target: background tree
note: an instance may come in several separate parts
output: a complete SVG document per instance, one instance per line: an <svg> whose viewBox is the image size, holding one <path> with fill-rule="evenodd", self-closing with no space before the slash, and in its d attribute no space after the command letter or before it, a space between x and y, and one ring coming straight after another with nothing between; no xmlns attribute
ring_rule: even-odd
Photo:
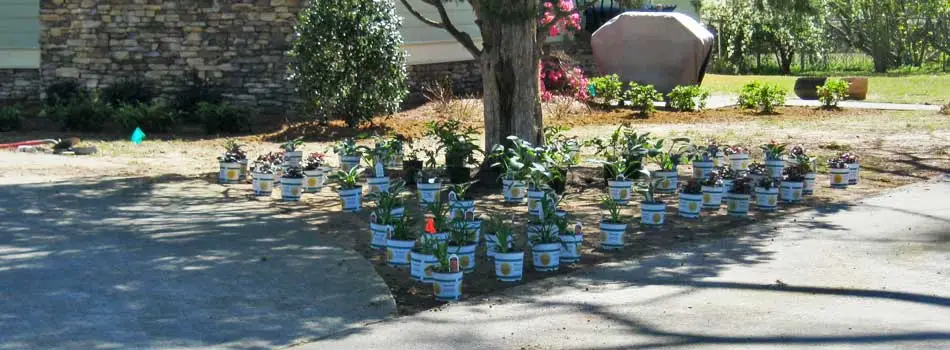
<svg viewBox="0 0 950 350"><path fill-rule="evenodd" d="M399 30L400 20L395 11L394 2L385 0L309 0L307 6L299 14L296 29L297 36L293 43L289 54L292 58L290 66L291 74L306 109L324 121L333 118L342 118L351 127L376 115L396 112L408 92L406 85L405 53L402 48L403 41Z"/></svg>

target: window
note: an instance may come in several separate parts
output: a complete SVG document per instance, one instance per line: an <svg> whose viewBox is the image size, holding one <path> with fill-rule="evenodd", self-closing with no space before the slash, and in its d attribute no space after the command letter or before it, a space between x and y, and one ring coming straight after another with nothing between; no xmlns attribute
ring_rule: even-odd
<svg viewBox="0 0 950 350"><path fill-rule="evenodd" d="M40 68L40 41L39 0L0 0L0 69L19 68Z"/></svg>

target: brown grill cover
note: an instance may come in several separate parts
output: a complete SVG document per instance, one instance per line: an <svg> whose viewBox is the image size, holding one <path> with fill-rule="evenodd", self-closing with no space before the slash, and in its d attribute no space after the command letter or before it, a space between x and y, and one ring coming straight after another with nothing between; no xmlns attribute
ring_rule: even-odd
<svg viewBox="0 0 950 350"><path fill-rule="evenodd" d="M619 75L622 81L654 85L659 92L668 93L677 85L693 85L701 83L708 57L714 44L713 34L689 16L679 13L635 12L627 12L619 15L606 23L593 34L591 43L595 59L602 73Z"/></svg>

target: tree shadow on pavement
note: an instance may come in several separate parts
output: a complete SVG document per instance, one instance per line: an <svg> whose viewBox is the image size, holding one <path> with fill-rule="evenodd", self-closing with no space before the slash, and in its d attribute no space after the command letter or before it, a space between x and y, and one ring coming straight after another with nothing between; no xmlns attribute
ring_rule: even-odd
<svg viewBox="0 0 950 350"><path fill-rule="evenodd" d="M66 182L0 186L0 321L0 348L96 348L104 346L124 348L211 347L250 349L284 346L383 318L396 311L387 287L360 255L316 234L320 227L301 224L305 221L330 222L334 214L311 209L304 203L284 203L250 197L200 179L177 176L151 178L83 179ZM334 223L346 226L341 219Z"/></svg>

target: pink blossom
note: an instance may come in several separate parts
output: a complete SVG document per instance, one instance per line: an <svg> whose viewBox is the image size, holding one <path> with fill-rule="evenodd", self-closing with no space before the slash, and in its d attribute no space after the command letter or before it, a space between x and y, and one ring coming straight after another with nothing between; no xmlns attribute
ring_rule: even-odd
<svg viewBox="0 0 950 350"><path fill-rule="evenodd" d="M574 10L574 2L571 0L560 0L559 5L558 4L559 8L562 12L569 12Z"/></svg>
<svg viewBox="0 0 950 350"><path fill-rule="evenodd" d="M548 31L548 35L554 37L560 35L560 30L557 25L554 25L550 27Z"/></svg>
<svg viewBox="0 0 950 350"><path fill-rule="evenodd" d="M542 24L546 25L554 21L556 16L552 13L548 11L546 11L543 16L541 20Z"/></svg>
<svg viewBox="0 0 950 350"><path fill-rule="evenodd" d="M546 1L543 6L547 9L551 9L553 6L552 2Z"/></svg>

